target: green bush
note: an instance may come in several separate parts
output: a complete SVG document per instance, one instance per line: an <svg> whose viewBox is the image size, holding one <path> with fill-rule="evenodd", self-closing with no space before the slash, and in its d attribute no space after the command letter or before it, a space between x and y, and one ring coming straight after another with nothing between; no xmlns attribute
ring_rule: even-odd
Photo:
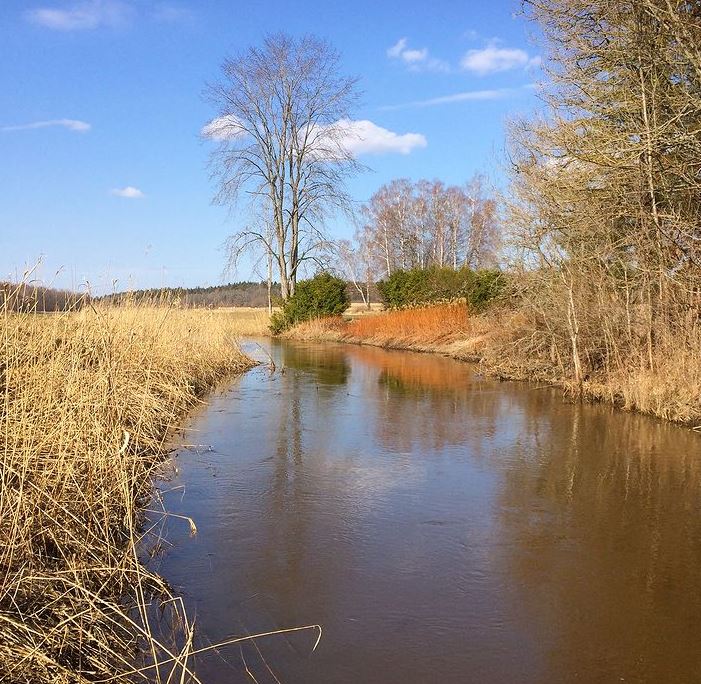
<svg viewBox="0 0 701 684"><path fill-rule="evenodd" d="M505 276L498 269L488 269L475 272L466 267L456 270L449 268L431 267L426 269L397 270L386 280L378 282L378 289L386 306L390 308L403 308L439 302L465 300L473 310L482 310L504 290Z"/></svg>
<svg viewBox="0 0 701 684"><path fill-rule="evenodd" d="M500 270L496 269L484 269L473 273L473 277L466 293L466 298L469 305L473 310L480 311L484 310L488 305L503 294L507 283L506 278Z"/></svg>
<svg viewBox="0 0 701 684"><path fill-rule="evenodd" d="M283 305L282 311L275 313L271 318L270 328L273 334L277 334L300 322L324 316L339 315L345 311L349 304L349 299L345 280L324 272L308 280L298 281L295 293Z"/></svg>

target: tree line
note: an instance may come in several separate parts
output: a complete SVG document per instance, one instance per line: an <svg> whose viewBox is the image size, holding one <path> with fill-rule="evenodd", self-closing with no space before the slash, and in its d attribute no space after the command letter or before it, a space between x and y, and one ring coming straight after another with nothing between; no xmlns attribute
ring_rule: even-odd
<svg viewBox="0 0 701 684"><path fill-rule="evenodd" d="M66 290L36 285L29 283L20 283L0 282L0 310L19 312L53 312L75 310L80 308L91 300L89 295Z"/></svg>
<svg viewBox="0 0 701 684"><path fill-rule="evenodd" d="M366 304L370 303L373 282L390 278L398 271L426 269L478 270L497 266L500 243L500 228L496 200L487 192L484 177L476 175L462 186L449 186L439 180L421 180L414 182L407 179L394 180L380 187L360 210L363 222L356 232L353 240L340 240L335 245L333 263L335 270L350 282Z"/></svg>
<svg viewBox="0 0 701 684"><path fill-rule="evenodd" d="M126 301L147 302L164 301L185 308L257 307L266 307L268 303L268 287L266 282L257 282L244 281L240 282L206 287L175 287L146 289L110 294L96 300L118 305ZM272 289L273 295L276 300L280 298L280 287L278 283L272 283Z"/></svg>

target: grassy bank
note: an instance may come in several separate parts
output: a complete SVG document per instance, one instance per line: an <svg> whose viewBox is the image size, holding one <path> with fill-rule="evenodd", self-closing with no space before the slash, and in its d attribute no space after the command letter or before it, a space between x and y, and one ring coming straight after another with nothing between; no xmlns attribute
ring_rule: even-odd
<svg viewBox="0 0 701 684"><path fill-rule="evenodd" d="M573 382L568 364L555 347L544 342L545 336L539 325L522 312L504 310L471 316L464 305L442 305L431 307L391 311L350 321L339 318L325 318L299 324L283 335L291 339L322 340L366 344L388 348L440 353L462 360L479 361L486 372L505 378L545 382L561 387L570 394L579 394L591 400L608 402L623 408L696 427L701 424L701 332L697 326L688 326L684 340L663 330L657 331L655 355L651 363L642 349L638 353L611 359L606 365L591 363L581 384Z"/></svg>
<svg viewBox="0 0 701 684"><path fill-rule="evenodd" d="M163 581L143 566L143 555L152 545L144 528L144 509L153 496L152 480L165 456L167 434L198 398L224 376L242 371L250 364L234 344L238 334L249 334L254 326L230 313L127 306L114 309L89 307L77 313L44 315L0 313L0 538L0 678L4 682L44 682L133 681L141 676L160 681L178 681L187 659L190 630L179 604ZM157 660L166 664L135 675L134 666L153 665ZM172 644L164 641L170 625L181 638Z"/></svg>
<svg viewBox="0 0 701 684"><path fill-rule="evenodd" d="M444 305L402 310L392 310L351 320L335 317L316 319L301 323L284 333L283 338L332 341L374 345L380 347L446 354L458 359L476 361L481 358L490 335L494 330L493 322L481 317L469 316L465 305Z"/></svg>

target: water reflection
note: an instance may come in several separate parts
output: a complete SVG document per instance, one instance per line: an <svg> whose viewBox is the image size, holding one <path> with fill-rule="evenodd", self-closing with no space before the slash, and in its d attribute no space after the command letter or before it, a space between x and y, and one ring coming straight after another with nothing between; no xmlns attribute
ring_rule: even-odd
<svg viewBox="0 0 701 684"><path fill-rule="evenodd" d="M515 594L515 613L548 644L550 672L586 672L591 681L696 682L701 678L701 654L690 644L699 634L701 575L701 519L700 513L701 469L698 438L693 433L640 417L593 407L573 407L564 415L554 415L547 436L514 446L498 501L499 533L509 550L501 556L507 586L527 586L529 591Z"/></svg>
<svg viewBox="0 0 701 684"><path fill-rule="evenodd" d="M281 347L278 351L282 366L297 370L301 370L311 374L315 377L317 382L328 385L342 385L347 382L350 369L346 356L341 349L335 348L325 350L317 345L306 345L302 343L295 346L286 345Z"/></svg>
<svg viewBox="0 0 701 684"><path fill-rule="evenodd" d="M193 540L173 526L168 535L176 547L164 558L162 570L198 613L201 639L215 641L229 635L320 622L326 632L318 651L310 655L311 636L301 635L269 640L201 661L202 675L207 682L245 681L245 666L261 681L306 682L534 682L589 681L696 682L701 662L696 646L701 615L701 543L699 435L601 406L567 405L549 389L483 379L471 366L447 359L362 347L282 344L270 348L283 372L253 371L235 389L219 397L190 426L214 451L180 455L181 481L187 493L166 495L171 510L195 517L201 533Z"/></svg>

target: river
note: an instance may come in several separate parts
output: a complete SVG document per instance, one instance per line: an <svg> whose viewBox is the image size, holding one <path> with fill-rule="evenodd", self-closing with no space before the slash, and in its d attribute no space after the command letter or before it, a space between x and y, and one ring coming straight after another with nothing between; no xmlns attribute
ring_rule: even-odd
<svg viewBox="0 0 701 684"><path fill-rule="evenodd" d="M256 368L210 398L206 407L193 414L181 439L190 446L175 454L178 474L164 495L169 511L194 517L199 531L193 538L178 518L168 523L169 548L158 569L181 593L198 626L198 645L217 642L227 637L315 623L323 626L323 637L314 652L315 632L273 636L199 657L198 670L208 684L252 681L291 684L344 684L618 682L701 682L701 436L688 430L605 406L566 403L557 391L532 384L501 382L481 376L475 366L435 356L357 346L263 341L278 369ZM246 348L264 358L252 341Z"/></svg>

